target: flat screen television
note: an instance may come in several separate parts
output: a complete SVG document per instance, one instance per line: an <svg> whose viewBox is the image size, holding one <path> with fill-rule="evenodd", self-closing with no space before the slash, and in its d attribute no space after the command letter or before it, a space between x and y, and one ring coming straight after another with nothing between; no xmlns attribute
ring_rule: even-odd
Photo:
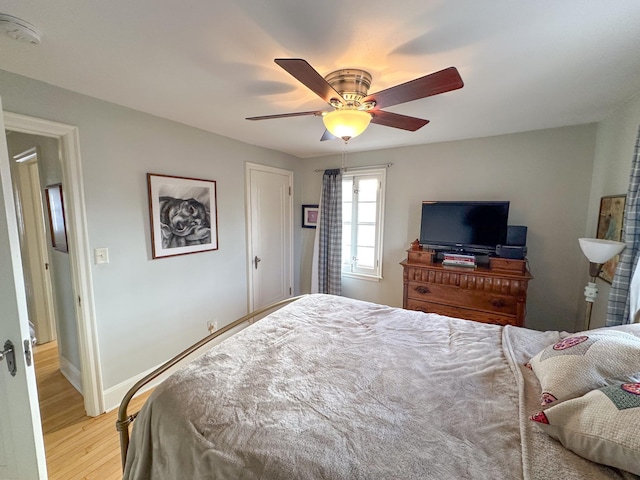
<svg viewBox="0 0 640 480"><path fill-rule="evenodd" d="M450 248L450 250L489 253L494 252L497 245L506 243L509 206L509 201L424 201L422 205L420 240L421 244L436 248Z"/></svg>

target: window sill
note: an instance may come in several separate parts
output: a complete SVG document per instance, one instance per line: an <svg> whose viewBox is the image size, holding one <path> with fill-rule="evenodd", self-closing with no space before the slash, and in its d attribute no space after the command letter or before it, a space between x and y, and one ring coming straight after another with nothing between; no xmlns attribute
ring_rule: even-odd
<svg viewBox="0 0 640 480"><path fill-rule="evenodd" d="M380 276L378 276L361 274L345 272L342 272L342 277L352 278L357 279L375 282L379 282L383 278Z"/></svg>

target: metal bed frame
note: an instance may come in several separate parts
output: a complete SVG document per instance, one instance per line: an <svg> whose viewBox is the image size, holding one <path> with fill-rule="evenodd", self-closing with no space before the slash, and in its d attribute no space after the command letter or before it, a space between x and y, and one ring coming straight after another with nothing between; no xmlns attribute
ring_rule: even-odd
<svg viewBox="0 0 640 480"><path fill-rule="evenodd" d="M245 322L250 320L255 317L281 307L305 296L304 295L291 297L261 308L249 313L211 334L203 338L157 368L133 385L124 396L120 404L116 425L116 429L119 433L120 439L121 458L123 471L124 471L129 443L129 425L133 423L139 412L129 415L127 411L130 402L134 396L140 389L197 350L211 341Z"/></svg>

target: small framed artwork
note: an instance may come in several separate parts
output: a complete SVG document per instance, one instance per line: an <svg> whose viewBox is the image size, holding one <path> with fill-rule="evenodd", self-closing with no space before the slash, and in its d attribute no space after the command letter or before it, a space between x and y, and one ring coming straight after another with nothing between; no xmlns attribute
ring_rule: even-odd
<svg viewBox="0 0 640 480"><path fill-rule="evenodd" d="M622 235L624 212L626 201L626 195L615 195L611 196L606 196L601 198L596 238L617 241L621 241ZM616 256L604 264L601 270L599 277L610 283L612 282L617 266L619 259L619 255Z"/></svg>
<svg viewBox="0 0 640 480"><path fill-rule="evenodd" d="M61 184L56 184L45 187L45 193L52 245L53 249L61 252L68 253L68 246L64 207L63 193Z"/></svg>
<svg viewBox="0 0 640 480"><path fill-rule="evenodd" d="M316 228L318 219L318 212L319 210L318 205L302 205L302 228Z"/></svg>
<svg viewBox="0 0 640 480"><path fill-rule="evenodd" d="M216 181L148 173L147 177L152 241L152 258L156 259L165 257L195 253L218 249Z"/></svg>

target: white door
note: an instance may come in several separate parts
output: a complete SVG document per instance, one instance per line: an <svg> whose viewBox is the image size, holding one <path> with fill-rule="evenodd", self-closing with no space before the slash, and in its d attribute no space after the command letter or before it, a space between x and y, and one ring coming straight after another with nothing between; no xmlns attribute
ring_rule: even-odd
<svg viewBox="0 0 640 480"><path fill-rule="evenodd" d="M0 479L47 479L44 444L41 427L35 373L32 360L28 366L24 351L25 339L30 346L26 299L20 253L17 223L11 183L11 178L4 123L1 113L2 108L0 100L0 190L0 310L2 317L0 321L0 347L4 346L6 341L11 341L15 348L16 373L14 377L8 371L6 358L0 362Z"/></svg>
<svg viewBox="0 0 640 480"><path fill-rule="evenodd" d="M292 296L293 292L293 253L292 249L293 223L292 218L293 202L292 198L293 172L254 164L247 164L248 221L249 243L248 248L250 307L253 310Z"/></svg>

